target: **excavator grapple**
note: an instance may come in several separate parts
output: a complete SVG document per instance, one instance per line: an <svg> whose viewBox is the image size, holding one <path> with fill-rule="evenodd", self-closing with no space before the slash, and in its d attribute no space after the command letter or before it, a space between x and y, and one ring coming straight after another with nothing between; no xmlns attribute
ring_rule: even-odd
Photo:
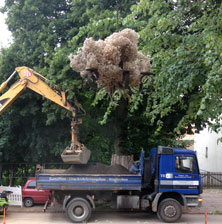
<svg viewBox="0 0 222 224"><path fill-rule="evenodd" d="M61 154L61 157L64 163L69 164L87 164L91 154L91 151L89 150L85 147L83 148L82 149L82 150L77 151L77 150L71 153L68 153L67 150L63 150L65 151Z"/></svg>
<svg viewBox="0 0 222 224"><path fill-rule="evenodd" d="M71 146L66 148L61 155L61 157L64 163L69 164L87 164L91 154L91 151L87 149L84 145L80 143L78 139L79 137L78 132L79 134L78 127L82 122L82 119L80 118L73 118L71 124L71 133L72 137Z"/></svg>

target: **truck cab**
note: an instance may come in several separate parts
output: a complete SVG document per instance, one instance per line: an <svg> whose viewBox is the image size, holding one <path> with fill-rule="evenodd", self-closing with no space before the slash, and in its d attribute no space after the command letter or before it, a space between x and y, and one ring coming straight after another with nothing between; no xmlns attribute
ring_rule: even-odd
<svg viewBox="0 0 222 224"><path fill-rule="evenodd" d="M160 146L157 148L152 148L150 152L149 161L151 161L151 174L156 180L156 189L158 186L158 192L169 192L169 190L183 194L201 194L202 192L201 177L199 171L198 163L195 152L191 150L183 149L162 147Z"/></svg>
<svg viewBox="0 0 222 224"><path fill-rule="evenodd" d="M201 176L199 170L198 163L195 151L185 149L173 148L160 146L157 148L151 148L149 158L150 166L149 171L151 176L153 180L153 185L152 210L157 213L158 217L165 222L172 221L172 217L176 212L178 215L182 212L176 211L177 207L181 207L181 205L185 207L197 207L201 206L202 199L199 195L202 193L202 189ZM177 203L178 203L178 206L172 206ZM145 169L144 172L148 172ZM175 221L177 220L175 215Z"/></svg>

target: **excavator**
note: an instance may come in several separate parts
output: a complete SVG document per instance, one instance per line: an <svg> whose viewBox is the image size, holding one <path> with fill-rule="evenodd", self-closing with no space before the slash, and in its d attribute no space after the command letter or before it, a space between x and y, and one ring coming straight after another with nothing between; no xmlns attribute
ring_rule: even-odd
<svg viewBox="0 0 222 224"><path fill-rule="evenodd" d="M79 142L78 130L78 126L82 123L82 119L77 115L77 108L81 110L85 114L84 110L77 102L73 107L66 99L65 91L60 90L55 84L52 88L47 84L48 80L43 76L32 69L25 66L20 67L16 67L15 70L9 77L6 81L1 84L0 89L0 93L5 89L9 82L14 76L17 72L20 78L20 79L13 84L5 93L0 96L0 116L24 91L28 88L32 90L62 107L71 112L72 116L71 127L71 145L65 149L61 155L63 162L67 164L87 164L91 154L91 151L84 146L84 145Z"/></svg>

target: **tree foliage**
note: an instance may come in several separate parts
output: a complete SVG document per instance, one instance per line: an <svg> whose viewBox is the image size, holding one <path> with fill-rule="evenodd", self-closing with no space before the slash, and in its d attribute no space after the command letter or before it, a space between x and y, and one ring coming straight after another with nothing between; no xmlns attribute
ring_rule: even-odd
<svg viewBox="0 0 222 224"><path fill-rule="evenodd" d="M221 1L213 0L202 0L198 1L188 0L170 0L166 1L158 0L153 1L149 0L111 1L105 0L53 0L49 1L39 0L5 0L5 6L0 10L8 14L7 23L14 39L13 45L6 49L1 49L0 60L0 77L2 81L18 66L25 65L35 69L67 92L68 99L73 102L76 98L83 106L88 113L80 130L82 142L92 151L92 160L108 161L112 152L115 136L113 130L117 120L119 127L119 137L118 144L123 145L128 153L139 154L140 149L146 149L159 144L174 146L178 136L191 131L191 123L199 130L206 122L211 123L211 127L215 130L219 128L222 105L221 100L221 84L222 80L221 53L222 24L221 20L222 8ZM70 116L66 111L30 91L26 91L1 117L0 124L1 135L0 140L0 149L4 151L4 162L34 162L59 161L59 155L70 140L69 126ZM79 75L70 69L68 55L77 51L87 37L92 37L96 40L103 39L114 32L130 27L140 33L139 48L144 54L152 55L152 75L148 76L140 87L131 89L130 99L125 93L120 91L111 97L102 90L100 92L83 83ZM124 112L121 116L117 115L117 108L121 108L125 104ZM104 113L107 124L102 126L97 123L103 119Z"/></svg>
<svg viewBox="0 0 222 224"><path fill-rule="evenodd" d="M149 87L153 87L153 91L149 92L148 101L145 112L148 119L159 124L157 128L165 128L164 119L173 115L177 118L177 124L174 128L175 132L183 134L186 131L190 132L190 124L194 124L198 131L206 122L214 121L211 126L216 129L219 123L221 112L221 45L221 22L216 18L219 18L222 10L220 1L146 1L142 1L134 7L133 12L134 18L138 15L137 19L139 23L143 23L145 19L149 18L148 22L140 32L143 51L149 53L153 60L152 67L154 75L152 83L148 81L144 85L144 94ZM136 94L136 99L141 95L140 92ZM142 14L146 16L138 16Z"/></svg>
<svg viewBox="0 0 222 224"><path fill-rule="evenodd" d="M87 116L81 129L81 136L82 142L86 144L88 148L95 152L92 157L92 160L96 160L109 161L111 152L112 132L108 130L104 131L105 127L97 125L99 117L103 115L104 107L90 108L92 102L94 97L94 92L86 86L83 86L82 81L78 75L73 73L69 66L68 56L76 47L68 42L79 32L79 15L72 16L75 4L70 1L53 0L49 2L41 1L37 1L33 2L28 0L22 1L11 1L7 0L2 11L8 13L7 23L14 39L14 43L7 49L1 49L0 67L1 81L5 80L9 74L11 74L15 67L25 65L35 69L58 85L63 89L67 91L68 100L73 102L76 97L87 111ZM4 162L27 162L31 163L56 162L60 162L60 154L67 145L70 144L70 114L56 105L27 90L1 117L1 133L0 146L2 151L4 151Z"/></svg>

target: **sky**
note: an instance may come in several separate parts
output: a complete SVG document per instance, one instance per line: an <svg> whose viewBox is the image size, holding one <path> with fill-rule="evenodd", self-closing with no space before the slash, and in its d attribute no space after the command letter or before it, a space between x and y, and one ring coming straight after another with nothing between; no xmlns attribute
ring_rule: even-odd
<svg viewBox="0 0 222 224"><path fill-rule="evenodd" d="M0 48L3 47L8 47L10 43L11 41L12 43L12 39L11 34L8 29L6 23L5 25L5 20L7 16L8 15L0 13ZM4 4L4 0L0 0L0 6L1 8Z"/></svg>

